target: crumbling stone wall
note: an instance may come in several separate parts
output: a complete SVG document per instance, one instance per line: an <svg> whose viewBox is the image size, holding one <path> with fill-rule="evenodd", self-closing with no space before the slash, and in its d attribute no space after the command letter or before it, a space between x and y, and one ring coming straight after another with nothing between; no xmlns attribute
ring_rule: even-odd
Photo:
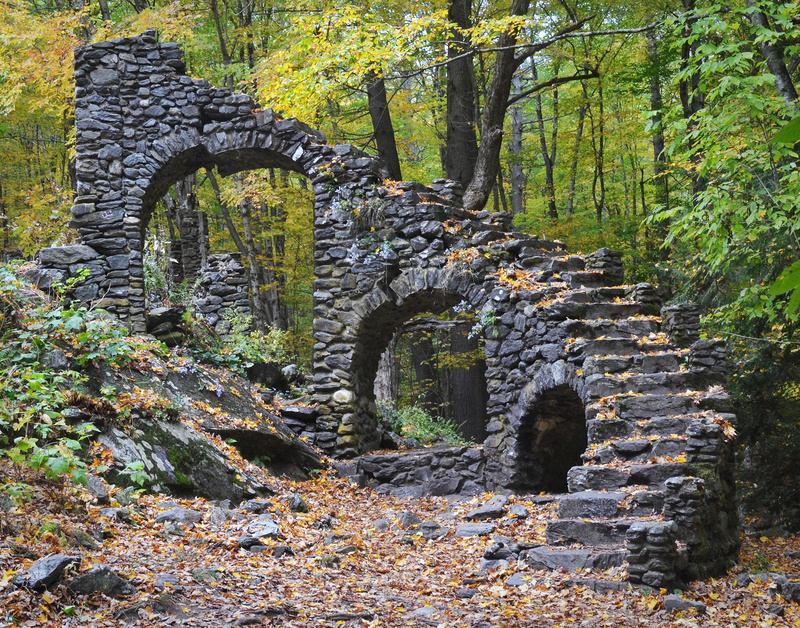
<svg viewBox="0 0 800 628"><path fill-rule="evenodd" d="M727 397L724 393L724 353L718 343L697 339L698 319L690 305L666 310L662 321L659 295L650 284L624 285L621 255L606 248L588 256L570 255L564 245L513 231L509 215L464 211L459 184L440 180L430 185L383 181L388 174L379 162L349 145L328 146L320 134L295 119L282 120L247 97L186 76L178 46L158 43L153 30L140 36L87 46L76 52L76 167L78 186L72 221L82 238L82 245L42 251L43 276L74 274L83 265L91 275L74 293L83 300L99 301L138 332L145 328L141 242L155 203L173 182L201 167L217 167L223 176L247 169L278 167L307 175L314 191L315 249L313 386L318 406L313 433L315 445L338 457L353 457L379 446L373 383L380 355L400 324L418 314L456 309L472 313L485 344L488 432L472 482L484 481L487 488L538 490L551 487L554 461L567 460L559 470L571 495L547 530L549 544L624 543L632 518L654 515L677 524L676 538L687 546L688 561L702 575L723 567L736 553L735 522ZM652 529L631 536L631 553L642 554L646 543L670 544ZM363 475L381 478L381 461L359 466ZM437 486L447 487L447 463L435 466ZM210 289L202 296L207 306L224 305ZM671 564L660 580L666 582L682 569ZM388 483L395 487L420 475L412 473ZM612 522L594 520L601 502L603 518L618 517Z"/></svg>
<svg viewBox="0 0 800 628"><path fill-rule="evenodd" d="M205 321L219 336L224 336L231 332L231 322L225 316L226 312L236 313L244 318L250 314L248 290L247 270L242 263L238 254L213 254L208 257L207 265L202 268L198 278L194 300L195 314Z"/></svg>

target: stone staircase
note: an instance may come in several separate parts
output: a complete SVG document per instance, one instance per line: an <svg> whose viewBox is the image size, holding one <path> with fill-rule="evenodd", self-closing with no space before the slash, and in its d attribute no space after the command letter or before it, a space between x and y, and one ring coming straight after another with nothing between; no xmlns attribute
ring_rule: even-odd
<svg viewBox="0 0 800 628"><path fill-rule="evenodd" d="M722 427L735 420L727 394L721 390L726 378L720 361L704 359L713 342L701 340L699 362L689 344L697 338L692 318L673 336L659 315L661 311L647 286L625 287L603 286L608 279L602 271L587 271L573 258L552 261L537 279L547 281L554 276L570 285L562 300L572 304L568 311L552 305L546 315L549 320L564 319L556 325L558 332L569 336L564 342L567 361L579 366L586 389L587 450L581 457L585 464L571 468L567 477L569 493L559 498L556 518L549 521L545 532L548 546L529 550L523 559L534 568L581 570L591 568L603 570L628 563L629 580L640 585L665 586L698 576L688 566L693 543L697 544L697 531L682 530L674 521L675 507L664 509L677 487L695 476L700 458L692 448L709 448L697 439L698 425ZM712 454L706 462L719 465L720 459ZM635 298L636 289L645 293L645 300ZM711 573L720 569L706 562ZM710 350L721 356L718 345Z"/></svg>

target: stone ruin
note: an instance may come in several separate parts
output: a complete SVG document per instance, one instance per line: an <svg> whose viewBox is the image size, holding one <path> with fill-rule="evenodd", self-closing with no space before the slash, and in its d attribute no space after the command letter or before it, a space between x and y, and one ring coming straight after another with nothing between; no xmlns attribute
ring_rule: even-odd
<svg viewBox="0 0 800 628"><path fill-rule="evenodd" d="M74 292L75 297L111 311L138 333L146 330L141 243L156 202L174 181L202 167L217 167L223 177L242 170L277 167L307 175L315 196L315 250L313 386L317 409L293 423L322 450L343 460L341 472L362 483L397 495L475 493L484 489L565 493L546 532L551 552L568 552L575 543L628 563L629 581L653 586L720 573L736 560L739 544L734 482L731 405L725 390L725 347L720 341L699 339L697 311L686 305L662 309L657 291L650 284L624 285L621 255L604 248L589 256L569 254L563 244L512 231L509 215L463 210L459 185L441 179L430 185L385 181L386 171L378 161L350 145L327 146L323 135L294 119L283 119L246 97L187 76L178 45L158 42L153 30L136 37L98 43L76 51L76 200L71 213L82 244L42 250L40 260L47 282L88 267L90 275ZM486 356L488 437L480 447L370 455L380 442L373 385L380 355L402 323L421 313L441 313L456 306L472 311L481 323ZM209 306L241 298L240 288L215 295L210 285L203 296Z"/></svg>

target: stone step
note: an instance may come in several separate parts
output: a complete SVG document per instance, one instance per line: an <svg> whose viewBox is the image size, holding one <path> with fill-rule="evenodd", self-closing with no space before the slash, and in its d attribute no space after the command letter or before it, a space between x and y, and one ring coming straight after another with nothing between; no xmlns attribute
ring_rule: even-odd
<svg viewBox="0 0 800 628"><path fill-rule="evenodd" d="M619 303L611 302L601 302L599 303L589 303L586 307L584 318L588 320L593 319L610 319L614 320L627 319L637 315L649 315L658 313L658 308L647 304L623 302Z"/></svg>
<svg viewBox="0 0 800 628"><path fill-rule="evenodd" d="M582 369L585 377L597 374L603 375L607 374L628 373L648 374L678 371L685 362L685 358L680 350L659 353L654 355L643 353L641 345L639 345L638 352L630 355L590 355L584 359Z"/></svg>
<svg viewBox="0 0 800 628"><path fill-rule="evenodd" d="M583 491L576 493L562 495L558 501L558 519L564 519L588 518L593 519L641 516L660 516L663 511L664 499L664 491L644 489L631 492Z"/></svg>
<svg viewBox="0 0 800 628"><path fill-rule="evenodd" d="M636 438L624 440L615 440L596 449L591 456L583 458L601 464L608 464L615 460L619 460L635 462L645 462L661 456L675 457L686 452L686 441L680 438L660 437L654 440L643 438Z"/></svg>
<svg viewBox="0 0 800 628"><path fill-rule="evenodd" d="M600 465L573 466L567 474L568 491L574 493L585 491L601 491L605 490L614 491L629 484L630 480L630 472L626 469L618 469L613 467Z"/></svg>
<svg viewBox="0 0 800 628"><path fill-rule="evenodd" d="M557 546L576 544L590 547L623 546L625 542L625 534L629 527L638 519L618 519L600 520L584 519L557 519L548 521L545 532L548 545Z"/></svg>
<svg viewBox="0 0 800 628"><path fill-rule="evenodd" d="M563 495L559 498L557 514L560 519L590 518L595 519L617 517L623 509L622 504L628 494L621 492L582 491L576 493Z"/></svg>
<svg viewBox="0 0 800 628"><path fill-rule="evenodd" d="M585 270L585 261L583 257L575 255L561 257L552 259L548 270L554 273L559 273L576 272Z"/></svg>
<svg viewBox="0 0 800 628"><path fill-rule="evenodd" d="M640 348L637 339L628 337L629 338L607 338L591 340L579 339L566 345L566 351L571 361L575 360L582 357L602 355L630 355L640 353Z"/></svg>
<svg viewBox="0 0 800 628"><path fill-rule="evenodd" d="M597 288L605 286L609 279L604 273L596 271L584 271L582 272L575 272L567 273L563 276L567 281L570 288Z"/></svg>
<svg viewBox="0 0 800 628"><path fill-rule="evenodd" d="M656 373L648 374L635 374L628 377L596 376L587 383L587 391L590 397L595 399L628 393L661 395L689 390L694 390L707 388L708 378L691 371Z"/></svg>
<svg viewBox="0 0 800 628"><path fill-rule="evenodd" d="M641 420L659 416L676 416L690 414L710 410L725 413L732 411L732 403L727 393L711 394L701 390L691 394L650 394L634 396L623 396L615 400L613 406L619 418L635 420ZM592 413L587 409L587 418Z"/></svg>
<svg viewBox="0 0 800 628"><path fill-rule="evenodd" d="M605 464L584 465L572 467L567 474L568 489L570 493L577 493L583 491L615 491L623 487L640 485L656 488L660 488L667 478L688 475L688 465L684 462L664 462L662 463L642 463L612 466Z"/></svg>
<svg viewBox="0 0 800 628"><path fill-rule="evenodd" d="M685 434L689 426L698 419L692 414L671 416L658 416L643 420L607 419L591 419L587 421L587 439L589 444L599 445L615 439L624 440L629 439L659 437L659 439L667 439ZM719 412L719 416L727 420L734 419L733 415ZM663 452L658 455L669 455Z"/></svg>
<svg viewBox="0 0 800 628"><path fill-rule="evenodd" d="M601 337L610 338L629 338L633 336L644 337L660 331L660 324L658 320L646 318L630 318L618 320L595 319L591 320L568 320L559 324L558 328L572 337L593 340Z"/></svg>
<svg viewBox="0 0 800 628"><path fill-rule="evenodd" d="M603 550L580 548L575 549L569 548L540 546L526 551L520 555L520 560L535 570L555 570L562 569L568 571L574 571L592 569L605 571L612 568L621 566L625 563L627 552L623 547Z"/></svg>

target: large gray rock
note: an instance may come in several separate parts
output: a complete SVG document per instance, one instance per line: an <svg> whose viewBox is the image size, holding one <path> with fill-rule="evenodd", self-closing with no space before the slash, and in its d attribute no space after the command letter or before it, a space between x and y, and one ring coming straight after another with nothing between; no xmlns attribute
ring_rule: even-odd
<svg viewBox="0 0 800 628"><path fill-rule="evenodd" d="M39 260L42 265L46 267L64 267L78 263L97 259L99 255L95 249L85 245L70 245L45 248L39 251Z"/></svg>
<svg viewBox="0 0 800 628"><path fill-rule="evenodd" d="M97 566L86 573L82 574L73 580L67 585L70 590L78 594L89 595L98 591L110 597L116 597L132 595L136 590L134 586L106 566Z"/></svg>
<svg viewBox="0 0 800 628"><path fill-rule="evenodd" d="M174 508L158 514L154 520L158 523L166 522L191 524L200 522L204 516L198 511L185 508Z"/></svg>
<svg viewBox="0 0 800 628"><path fill-rule="evenodd" d="M26 574L15 579L16 584L36 590L42 590L56 583L61 577L68 566L73 565L79 565L81 561L81 557L61 554L55 554L36 561L28 570Z"/></svg>

